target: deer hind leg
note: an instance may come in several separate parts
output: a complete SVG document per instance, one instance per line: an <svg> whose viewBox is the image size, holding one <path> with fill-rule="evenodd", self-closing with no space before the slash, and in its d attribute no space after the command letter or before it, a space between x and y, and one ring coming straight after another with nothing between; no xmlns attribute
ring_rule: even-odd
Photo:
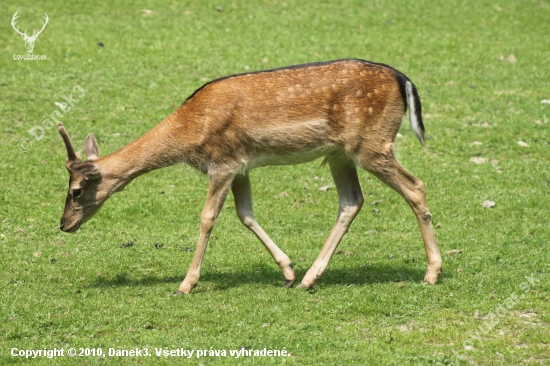
<svg viewBox="0 0 550 366"><path fill-rule="evenodd" d="M312 266L307 272L300 284L297 288L311 288L321 276L326 269L331 258L335 250L342 239L347 232L351 224L363 205L363 197L358 179L355 163L347 156L343 154L329 156L328 160L331 172L339 198L339 211L335 226L334 226L330 235Z"/></svg>
<svg viewBox="0 0 550 366"><path fill-rule="evenodd" d="M414 176L406 170L398 163L393 154L393 144L389 143L381 146L374 154L371 149L367 154L364 151L357 156L359 163L363 168L376 176L382 181L403 196L415 214L419 225L425 247L428 264L427 271L424 278L424 281L431 284L435 284L442 270L442 261L439 249L435 237L432 221L432 217L427 206L425 189L422 181Z"/></svg>
<svg viewBox="0 0 550 366"><path fill-rule="evenodd" d="M196 285L199 279L202 262L211 232L223 205L234 175L233 173L214 174L211 178L206 202L201 215L200 230L200 235L196 250L190 267L185 278L174 295L189 294Z"/></svg>
<svg viewBox="0 0 550 366"><path fill-rule="evenodd" d="M294 270L294 266L288 256L275 244L258 223L255 218L253 212L251 190L250 181L248 171L243 175L237 175L233 181L232 188L237 214L243 225L253 232L262 243L282 270L284 276L286 280L284 287L290 287L296 282L296 274Z"/></svg>

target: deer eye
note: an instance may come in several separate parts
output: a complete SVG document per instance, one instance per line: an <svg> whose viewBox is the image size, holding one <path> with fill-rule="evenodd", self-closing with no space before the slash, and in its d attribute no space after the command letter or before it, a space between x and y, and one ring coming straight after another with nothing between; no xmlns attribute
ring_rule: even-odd
<svg viewBox="0 0 550 366"><path fill-rule="evenodd" d="M74 199L75 198L76 198L81 195L81 189L74 189L72 193Z"/></svg>

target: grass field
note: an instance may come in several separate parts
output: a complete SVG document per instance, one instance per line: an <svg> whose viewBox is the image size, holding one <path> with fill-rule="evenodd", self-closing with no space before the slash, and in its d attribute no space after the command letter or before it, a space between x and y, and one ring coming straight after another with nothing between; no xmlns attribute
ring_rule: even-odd
<svg viewBox="0 0 550 366"><path fill-rule="evenodd" d="M148 364L436 365L550 365L550 223L550 105L540 101L550 99L550 1L521 1L275 1L118 1L108 4L92 1L6 1L0 10L0 270L0 364L19 364L25 361L12 350L65 349L65 357L35 359L35 364ZM207 176L182 165L148 173L111 198L99 213L73 236L58 231L67 188L66 153L57 131L42 124L71 93L77 101L62 117L76 147L81 149L87 133L94 132L103 155L114 151L149 130L206 81L229 74L350 56L389 64L406 74L419 87L428 137L426 149L422 149L405 123L395 144L400 163L425 182L444 264L438 285L422 285L426 262L418 225L405 200L366 172L359 172L366 203L313 292L281 288L285 278L262 245L237 219L231 197L227 201L208 245L200 283L190 296L168 297L184 278L198 237L199 219L208 184ZM306 273L332 228L339 204L328 169L316 161L305 165L256 169L251 174L257 220L296 265L299 279ZM23 41L10 26L11 15L18 9L20 30L38 28L45 12L50 23L37 39L33 54L47 56L47 60L14 60L14 55L26 54ZM148 349L152 357L66 357L69 348ZM286 350L290 357L229 357L229 350ZM155 348L196 350L192 358L155 356ZM227 356L196 357L197 350L226 350ZM485 200L495 201L495 208L481 208ZM454 248L462 253L445 255Z"/></svg>

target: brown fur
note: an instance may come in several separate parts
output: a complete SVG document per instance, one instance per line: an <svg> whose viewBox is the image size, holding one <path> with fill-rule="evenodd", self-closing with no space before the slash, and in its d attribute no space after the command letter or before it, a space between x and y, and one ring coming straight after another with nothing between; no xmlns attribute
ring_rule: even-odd
<svg viewBox="0 0 550 366"><path fill-rule="evenodd" d="M254 219L247 171L257 166L298 163L324 156L330 165L340 198L340 211L337 223L319 256L302 281L301 287L311 287L324 271L333 252L361 207L363 200L355 168L356 164L369 171L403 195L419 219L429 264L425 280L434 284L441 269L441 260L425 199L423 183L399 166L393 155L393 143L407 105L399 78L404 76L390 67L359 60L342 60L333 62L300 66L232 76L209 83L198 90L167 118L143 136L119 150L102 158L92 135L86 139L85 152L92 160L81 163L75 159L67 144L70 140L61 124L59 128L66 144L70 161L67 165L72 177L61 227L63 231L75 231L96 212L110 195L121 189L134 178L151 170L183 162L211 176L210 190L201 220L201 234L193 263L178 292L189 293L196 284L209 235L229 189L233 190L239 217L248 228L255 233L280 265L289 286L297 279L291 261L271 240ZM70 197L76 187L82 190L79 197Z"/></svg>

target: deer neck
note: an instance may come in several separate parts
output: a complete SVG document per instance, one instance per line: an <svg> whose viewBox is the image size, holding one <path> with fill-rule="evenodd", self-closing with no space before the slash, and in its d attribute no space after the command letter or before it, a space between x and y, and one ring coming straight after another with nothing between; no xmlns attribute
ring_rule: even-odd
<svg viewBox="0 0 550 366"><path fill-rule="evenodd" d="M108 189L111 194L122 189L134 179L139 176L153 170L173 165L183 161L184 152L181 145L181 141L176 137L178 136L176 116L174 114L161 122L151 130L142 136L120 149L96 161L99 166L106 181L110 182Z"/></svg>

